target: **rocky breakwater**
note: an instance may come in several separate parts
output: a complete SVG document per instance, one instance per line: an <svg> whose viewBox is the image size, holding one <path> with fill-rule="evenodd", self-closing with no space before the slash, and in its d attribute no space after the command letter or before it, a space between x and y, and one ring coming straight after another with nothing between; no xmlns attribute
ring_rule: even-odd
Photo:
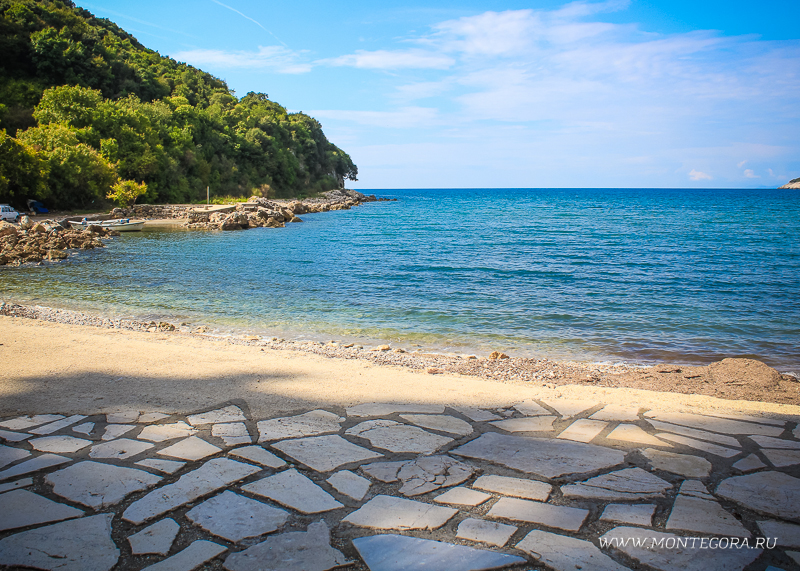
<svg viewBox="0 0 800 571"><path fill-rule="evenodd" d="M19 226L5 222L0 222L0 265L18 266L24 263L40 263L44 260L51 261L59 261L68 258L68 250L86 250L104 246L102 239L118 236L118 232L95 225L91 225L86 228L71 228L49 220L34 223L26 216L21 219Z"/></svg>
<svg viewBox="0 0 800 571"><path fill-rule="evenodd" d="M188 213L187 227L226 230L236 230L261 227L274 228L285 227L285 223L302 222L300 215L338 210L346 210L366 202L387 201L391 199L378 199L374 195L368 196L353 190L339 189L324 193L322 197L302 200L280 201L253 196L246 202L229 207L217 207L210 210L199 208Z"/></svg>
<svg viewBox="0 0 800 571"><path fill-rule="evenodd" d="M165 219L178 219L185 218L187 214L193 207L181 205L162 205L142 204L133 206L126 208L114 208L110 213L110 218Z"/></svg>

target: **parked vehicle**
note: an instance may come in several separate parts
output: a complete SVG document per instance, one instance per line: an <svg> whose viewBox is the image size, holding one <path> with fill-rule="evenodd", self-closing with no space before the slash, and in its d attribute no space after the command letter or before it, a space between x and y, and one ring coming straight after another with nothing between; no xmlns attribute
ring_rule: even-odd
<svg viewBox="0 0 800 571"><path fill-rule="evenodd" d="M40 202L32 199L28 199L27 204L29 211L39 214L49 213L49 210Z"/></svg>
<svg viewBox="0 0 800 571"><path fill-rule="evenodd" d="M10 206L6 204L2 204L4 205L0 205L0 220L7 221L17 222L20 218L20 213Z"/></svg>

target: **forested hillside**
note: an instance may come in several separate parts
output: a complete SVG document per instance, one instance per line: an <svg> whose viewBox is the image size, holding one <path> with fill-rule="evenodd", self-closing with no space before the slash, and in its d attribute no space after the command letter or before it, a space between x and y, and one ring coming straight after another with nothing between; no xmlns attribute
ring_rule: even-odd
<svg viewBox="0 0 800 571"><path fill-rule="evenodd" d="M36 198L55 208L83 207L105 197L113 183L127 180L147 183L145 201L175 203L204 199L207 185L213 195L250 195L254 190L272 196L290 196L340 187L345 179L355 180L358 171L348 155L327 140L318 121L301 113L289 113L265 94L252 92L239 99L219 78L145 48L134 37L106 19L100 19L67 0L0 0L0 201L24 206L24 199Z"/></svg>

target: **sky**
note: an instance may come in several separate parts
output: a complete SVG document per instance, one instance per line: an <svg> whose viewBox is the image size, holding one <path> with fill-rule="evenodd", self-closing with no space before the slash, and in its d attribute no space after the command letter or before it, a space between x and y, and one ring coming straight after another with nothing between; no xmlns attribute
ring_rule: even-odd
<svg viewBox="0 0 800 571"><path fill-rule="evenodd" d="M77 4L118 24L149 48L209 72L225 81L240 97L251 91L264 93L291 111L303 111L319 120L329 140L348 152L360 170L358 180L347 187L369 189L413 188L578 187L774 188L800 176L800 4L797 0L616 0L579 2L496 0L363 1L151 0L76 0Z"/></svg>

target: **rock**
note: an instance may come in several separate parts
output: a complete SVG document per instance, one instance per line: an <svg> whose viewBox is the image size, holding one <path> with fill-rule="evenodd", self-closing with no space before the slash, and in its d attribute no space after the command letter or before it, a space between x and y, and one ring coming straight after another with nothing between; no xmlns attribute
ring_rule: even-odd
<svg viewBox="0 0 800 571"><path fill-rule="evenodd" d="M197 430L182 421L170 424L151 425L144 428L136 438L155 442L161 442L172 439L190 436L196 434Z"/></svg>
<svg viewBox="0 0 800 571"><path fill-rule="evenodd" d="M458 526L456 537L462 539L485 543L499 547L503 547L518 528L515 526L482 520L469 518L462 521Z"/></svg>
<svg viewBox="0 0 800 571"><path fill-rule="evenodd" d="M27 567L57 571L108 571L115 566L119 558L119 552L111 538L111 521L114 514L100 514L25 531L0 540L0 565Z"/></svg>
<svg viewBox="0 0 800 571"><path fill-rule="evenodd" d="M431 415L409 414L401 414L400 417L405 420L421 427L457 435L462 436L466 436L470 434L474 431L473 426L464 421L448 415Z"/></svg>
<svg viewBox="0 0 800 571"><path fill-rule="evenodd" d="M666 526L667 530L683 530L718 536L732 536L745 538L751 535L734 516L726 511L708 494L703 485L698 482L701 494L692 493L689 485L695 481L687 481L682 485L680 494L676 498ZM687 494L686 488L690 488Z"/></svg>
<svg viewBox="0 0 800 571"><path fill-rule="evenodd" d="M0 494L0 531L19 528L44 523L74 518L83 516L84 512L76 508L58 503L24 489L17 489Z"/></svg>
<svg viewBox="0 0 800 571"><path fill-rule="evenodd" d="M641 451L643 455L647 458L652 467L662 470L681 475L688 478L705 478L709 476L713 465L706 459L696 456L672 453L648 448Z"/></svg>
<svg viewBox="0 0 800 571"><path fill-rule="evenodd" d="M485 460L527 473L537 474L547 478L555 478L569 474L577 474L610 468L623 462L625 454L623 452L585 443L537 438L486 433L478 438L452 451L452 454Z"/></svg>
<svg viewBox="0 0 800 571"><path fill-rule="evenodd" d="M97 509L117 504L130 494L144 490L159 483L162 478L141 470L90 461L82 461L46 476L45 481L52 486L54 493L71 501Z"/></svg>
<svg viewBox="0 0 800 571"><path fill-rule="evenodd" d="M5 221L0 221L0 237L9 236L18 236L19 233L17 228L15 225Z"/></svg>
<svg viewBox="0 0 800 571"><path fill-rule="evenodd" d="M163 473L173 474L187 464L184 462L161 459L145 459L134 463L137 465L150 468Z"/></svg>
<svg viewBox="0 0 800 571"><path fill-rule="evenodd" d="M243 491L268 498L290 508L305 514L319 513L340 508L344 506L311 480L295 469L290 469L254 482L241 487Z"/></svg>
<svg viewBox="0 0 800 571"><path fill-rule="evenodd" d="M638 467L625 469L594 477L579 483L562 486L561 490L564 496L569 498L573 497L618 500L635 500L660 496L664 496L667 491L672 488L672 484Z"/></svg>
<svg viewBox="0 0 800 571"><path fill-rule="evenodd" d="M354 444L337 435L327 435L298 439L286 440L273 444L271 446L314 470L321 472L328 472L346 464L357 463L382 457L383 455Z"/></svg>
<svg viewBox="0 0 800 571"><path fill-rule="evenodd" d="M736 476L723 480L717 488L716 495L738 503L750 509L788 520L797 520L800 513L800 479L775 471L766 471L740 476Z"/></svg>
<svg viewBox="0 0 800 571"><path fill-rule="evenodd" d="M460 545L455 545L432 540L392 534L363 537L353 540L353 544L371 571L478 571L503 568L518 565L526 561L517 556Z"/></svg>
<svg viewBox="0 0 800 571"><path fill-rule="evenodd" d="M698 440L677 434L663 433L659 433L659 438L678 444L679 444L725 458L729 458L741 454L741 451Z"/></svg>
<svg viewBox="0 0 800 571"><path fill-rule="evenodd" d="M377 352L383 352L388 351L392 348L388 345L380 345L370 349L370 351Z"/></svg>
<svg viewBox="0 0 800 571"><path fill-rule="evenodd" d="M92 446L89 455L91 458L104 459L108 458L123 459L127 459L142 453L148 449L153 448L153 444L122 438Z"/></svg>
<svg viewBox="0 0 800 571"><path fill-rule="evenodd" d="M354 473L347 470L342 470L329 477L326 481L329 484L340 493L349 497L357 501L361 501L367 493L371 485L370 481Z"/></svg>
<svg viewBox="0 0 800 571"><path fill-rule="evenodd" d="M151 566L146 567L141 571L190 571L198 568L204 564L227 550L227 548L213 542L202 540L198 540L193 542L186 548L172 556Z"/></svg>
<svg viewBox="0 0 800 571"><path fill-rule="evenodd" d="M757 525L763 536L767 538L775 538L777 541L777 545L785 547L800 548L800 525L771 520L772 521L758 521Z"/></svg>
<svg viewBox="0 0 800 571"><path fill-rule="evenodd" d="M341 552L330 545L330 533L325 522L319 521L309 525L306 532L289 532L274 536L243 551L229 555L224 563L224 568L230 571L323 571L351 564Z"/></svg>
<svg viewBox="0 0 800 571"><path fill-rule="evenodd" d="M285 461L261 447L253 445L235 449L229 452L230 455L245 459L258 464L272 468L280 468L286 465Z"/></svg>
<svg viewBox="0 0 800 571"><path fill-rule="evenodd" d="M433 499L436 503L471 506L473 507L479 505L492 498L492 495L463 487L457 487L451 489Z"/></svg>
<svg viewBox="0 0 800 571"><path fill-rule="evenodd" d="M402 424L389 420L369 420L347 429L346 434L360 437L369 441L372 446L395 452L423 453L430 454L454 440L452 439L427 432L419 428Z"/></svg>
<svg viewBox="0 0 800 571"><path fill-rule="evenodd" d="M275 531L284 525L290 514L284 510L273 507L227 490L221 494L204 502L187 512L186 517L191 521L212 534L236 543L247 537L257 537Z"/></svg>
<svg viewBox="0 0 800 571"><path fill-rule="evenodd" d="M187 460L195 461L215 454L222 451L221 449L195 436L191 436L157 452L157 454Z"/></svg>
<svg viewBox="0 0 800 571"><path fill-rule="evenodd" d="M552 423L557 419L555 416L535 416L537 417L515 418L490 422L490 424L507 432L538 432L553 431Z"/></svg>
<svg viewBox="0 0 800 571"><path fill-rule="evenodd" d="M458 510L386 495L377 495L358 510L350 514L341 521L357 526L378 529L411 530L434 530L440 528L456 514Z"/></svg>
<svg viewBox="0 0 800 571"><path fill-rule="evenodd" d="M207 424L218 423L242 422L246 421L246 417L240 408L234 405L230 405L221 409L214 410L203 413L191 415L187 418L188 422L193 426L201 426Z"/></svg>
<svg viewBox="0 0 800 571"><path fill-rule="evenodd" d="M345 420L334 413L322 410L315 410L300 415L261 421L257 423L259 434L259 442L290 438L312 436L328 433L338 432L341 428L339 424Z"/></svg>
<svg viewBox="0 0 800 571"><path fill-rule="evenodd" d="M495 351L490 354L488 358L491 360L507 359L511 358L506 354L501 352Z"/></svg>
<svg viewBox="0 0 800 571"><path fill-rule="evenodd" d="M608 426L608 422L585 419L578 419L558 435L557 438L571 440L579 442L589 442L597 436Z"/></svg>
<svg viewBox="0 0 800 571"><path fill-rule="evenodd" d="M561 535L538 530L533 530L524 539L517 544L516 548L531 555L537 563L542 564L557 571L573 571L582 569L594 571L629 571L626 567L619 564L602 552L591 542Z"/></svg>
<svg viewBox="0 0 800 571"><path fill-rule="evenodd" d="M25 458L31 455L29 451L11 447L0 445L0 468L24 458Z"/></svg>
<svg viewBox="0 0 800 571"><path fill-rule="evenodd" d="M751 454L733 464L733 467L743 472L749 472L766 466L755 454Z"/></svg>
<svg viewBox="0 0 800 571"><path fill-rule="evenodd" d="M543 482L538 481L494 475L484 475L476 480L472 487L504 495L540 501L546 501L552 490L552 486Z"/></svg>
<svg viewBox="0 0 800 571"><path fill-rule="evenodd" d="M28 441L34 449L39 451L57 453L74 453L92 444L92 441L68 436L60 435L58 436L49 436L32 439Z"/></svg>
<svg viewBox="0 0 800 571"><path fill-rule="evenodd" d="M86 418L84 415L73 415L72 416L55 421L48 424L31 429L27 431L33 434L44 435L50 434L57 431L70 426L73 424Z"/></svg>
<svg viewBox="0 0 800 571"><path fill-rule="evenodd" d="M649 434L638 426L630 424L620 424L606 436L607 439L633 443L638 444L644 444L671 448L673 446Z"/></svg>
<svg viewBox="0 0 800 571"><path fill-rule="evenodd" d="M574 532L578 531L588 516L590 511L583 509L549 504L515 498L502 498L494 504L486 517L510 519L529 523L533 523Z"/></svg>
<svg viewBox="0 0 800 571"><path fill-rule="evenodd" d="M19 226L22 230L26 230L30 229L33 225L33 223L27 215L23 215L20 219L19 222Z"/></svg>
<svg viewBox="0 0 800 571"><path fill-rule="evenodd" d="M392 482L399 481L403 484L400 490L403 495L410 496L424 494L440 488L457 485L467 480L475 472L472 467L447 456L424 456L414 460L391 462L380 462L367 465L362 468L364 472L375 478L384 482Z"/></svg>
<svg viewBox="0 0 800 571"><path fill-rule="evenodd" d="M652 518L657 506L654 504L608 504L604 510L600 518L601 521L650 527L652 524Z"/></svg>
<svg viewBox="0 0 800 571"><path fill-rule="evenodd" d="M166 555L169 551L176 536L181 527L172 519L166 518L128 537L128 539L133 555L150 554L155 554Z"/></svg>
<svg viewBox="0 0 800 571"><path fill-rule="evenodd" d="M45 259L52 261L66 259L68 256L68 254L62 250L53 249L49 249L46 253Z"/></svg>
<svg viewBox="0 0 800 571"><path fill-rule="evenodd" d="M429 374L444 374L444 370L440 368L431 367L425 371Z"/></svg>

